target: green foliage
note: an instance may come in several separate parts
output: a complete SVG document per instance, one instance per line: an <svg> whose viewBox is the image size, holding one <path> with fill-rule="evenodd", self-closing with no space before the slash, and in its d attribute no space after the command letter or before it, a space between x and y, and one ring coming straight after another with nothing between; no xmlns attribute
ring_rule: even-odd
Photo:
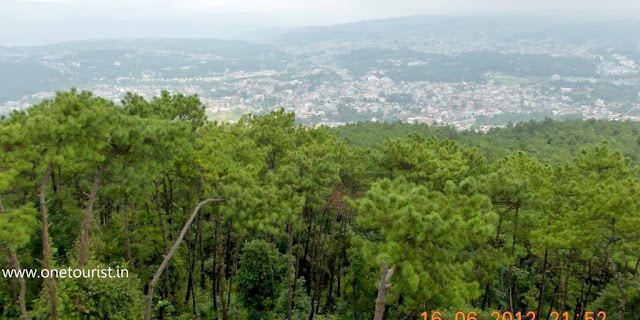
<svg viewBox="0 0 640 320"><path fill-rule="evenodd" d="M390 265L396 266L401 276L396 278L397 292L403 294L403 304L401 312L407 313L416 312L421 301L431 305L444 305L461 306L476 299L479 294L477 280L468 276L478 267L472 263L473 255L483 254L483 244L493 232L496 216L492 213L489 199L477 192L477 182L470 178L458 184L448 179L444 192L433 190L408 182L403 177L393 181L384 180L373 185L365 197L355 203L359 216L357 222L371 239L364 247L365 257L378 262L385 261ZM443 287L448 290L437 290Z"/></svg>
<svg viewBox="0 0 640 320"><path fill-rule="evenodd" d="M139 289L141 283L135 275L129 274L129 277L121 278L66 278L58 279L58 297L60 312L59 318L64 320L81 319L115 319L124 320L141 318L143 309L143 295ZM46 308L48 298L44 296L36 301L32 316L36 318L47 318L48 312ZM99 268L97 269L107 268L108 266L90 263L86 269ZM111 267L116 271L116 266Z"/></svg>
<svg viewBox="0 0 640 320"><path fill-rule="evenodd" d="M387 138L378 150L380 155L378 162L380 168L384 170L383 174L392 179L403 175L408 181L417 183L426 184L437 190L443 190L447 181L453 181L458 183L470 176L476 176L483 171L486 161L478 155L476 151L472 149L463 148L451 140L441 140L433 137L427 138L417 135L413 135L405 139L391 140Z"/></svg>
<svg viewBox="0 0 640 320"><path fill-rule="evenodd" d="M544 163L551 164L563 163L577 154L581 148L593 146L607 140L614 149L636 162L640 159L640 123L629 121L622 122L598 120L578 120L556 121L547 119L538 122L533 121L520 123L501 128L495 128L485 133L481 133L470 131L457 131L450 126L421 124L417 125L397 122L393 123L369 122L346 125L334 130L350 145L360 147L373 147L380 144L386 136L393 138L403 138L415 133L430 137L434 136L440 138L451 139L463 146L477 148L480 155L485 156L490 163L494 162L518 151L522 151Z"/></svg>
<svg viewBox="0 0 640 320"><path fill-rule="evenodd" d="M263 314L271 312L275 309L275 299L279 296L285 274L285 261L276 249L275 245L261 241L255 240L244 245L241 260L240 267L237 278L239 298L249 311L249 315L248 319L260 319Z"/></svg>
<svg viewBox="0 0 640 320"><path fill-rule="evenodd" d="M556 122L549 120L512 125L485 133L458 132L449 127L387 123L364 123L335 129L297 127L294 114L279 110L262 116L245 115L236 123L207 122L199 97L165 93L149 101L129 93L120 105L75 89L0 120L0 266L11 269L14 262L4 252L14 252L22 268L42 269L42 212L47 213L53 267L64 269L76 266L82 223L88 221L89 268L117 264L129 268L129 279L58 279L56 290L59 319L140 319L146 287L198 201L220 197L222 202L203 207L156 286L152 309L152 319L285 319L291 308L291 319L370 319L373 315L382 261L395 268L386 297L386 319L417 318L423 311L442 310L442 319L452 318L456 311L478 311L478 319L488 319L492 310L606 310L611 318L634 319L638 298L640 235L640 178L638 167L640 148L640 125L631 122L579 121ZM26 306L32 319L45 319L51 316L49 289L42 279L26 279ZM0 314L9 320L20 317L15 280L0 282ZM40 185L44 180L44 207L40 207ZM86 217L92 191L93 211Z"/></svg>
<svg viewBox="0 0 640 320"><path fill-rule="evenodd" d="M293 298L292 305L293 306L292 319L297 320L303 320L308 318L311 308L311 304L309 296L304 292L305 279L298 279L297 281L298 287L297 285L296 289L293 294ZM274 316L271 320L275 320L283 318L286 316L286 307L287 299L286 290L281 290L278 298L276 302L276 311Z"/></svg>
<svg viewBox="0 0 640 320"><path fill-rule="evenodd" d="M21 248L27 245L37 227L37 223L35 210L32 206L28 205L14 209L8 209L8 213L0 213L0 243L8 244L11 247L15 249Z"/></svg>
<svg viewBox="0 0 640 320"><path fill-rule="evenodd" d="M594 310L618 310L620 303L620 293L614 285L609 285L604 289L599 298L589 306ZM636 282L630 286L630 290L627 292L628 306L626 309L624 320L634 320L640 309L640 284ZM607 319L620 320L617 313L610 311L607 315Z"/></svg>

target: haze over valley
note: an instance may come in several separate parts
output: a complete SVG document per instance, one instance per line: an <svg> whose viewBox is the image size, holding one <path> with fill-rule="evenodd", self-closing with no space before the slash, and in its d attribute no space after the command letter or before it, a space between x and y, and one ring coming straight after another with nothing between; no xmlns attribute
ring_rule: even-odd
<svg viewBox="0 0 640 320"><path fill-rule="evenodd" d="M416 16L374 20L328 26L260 29L252 32L239 32L234 40L152 38L121 40L89 40L37 46L0 47L0 112L5 113L28 106L71 86L92 91L95 95L118 100L129 91L150 98L165 90L174 93L197 94L206 106L207 115L212 119L233 121L246 113L262 114L281 107L295 112L298 123L335 126L355 121L391 121L450 124L459 129L486 129L531 119L585 119L640 120L640 35L632 30L640 30L639 20L570 20L557 16L473 16Z"/></svg>

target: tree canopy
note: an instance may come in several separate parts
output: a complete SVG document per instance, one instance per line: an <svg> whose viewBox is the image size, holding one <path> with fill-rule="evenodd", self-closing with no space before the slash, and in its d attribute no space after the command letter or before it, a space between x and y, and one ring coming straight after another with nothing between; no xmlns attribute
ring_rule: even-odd
<svg viewBox="0 0 640 320"><path fill-rule="evenodd" d="M456 311L477 311L479 319L490 319L491 310L534 311L544 320L552 311L569 312L583 319L587 311L605 311L612 320L636 320L640 303L640 174L640 124L629 122L584 121L555 122L550 120L517 124L485 133L456 131L448 127L389 123L362 123L335 129L297 126L294 114L280 109L264 115L245 115L235 123L210 122L198 97L165 92L151 100L129 93L118 103L73 89L0 119L0 269L102 269L127 270L127 278L3 278L0 282L0 319L143 319L148 304L148 318L159 319L418 319L422 312L442 311L443 319Z"/></svg>

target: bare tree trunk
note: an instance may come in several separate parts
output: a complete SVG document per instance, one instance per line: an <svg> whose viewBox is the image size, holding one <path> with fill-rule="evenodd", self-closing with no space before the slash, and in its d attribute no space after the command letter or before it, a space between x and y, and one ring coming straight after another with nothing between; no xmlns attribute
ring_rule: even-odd
<svg viewBox="0 0 640 320"><path fill-rule="evenodd" d="M20 292L18 297L18 301L23 319L28 320L28 316L25 303L26 289L25 281L23 277L18 277L18 281L20 286ZM9 246L9 253L13 269L19 272L21 269L17 256L14 250Z"/></svg>
<svg viewBox="0 0 640 320"><path fill-rule="evenodd" d="M18 298L18 303L20 307L21 312L23 320L29 320L28 316L25 303L26 289L25 281L23 277L18 277L17 280L19 283L20 288L20 292ZM16 254L12 247L8 245L7 247L9 254L12 267L18 273L21 269L20 265ZM2 198L0 198L0 213L6 213L5 209L2 202Z"/></svg>
<svg viewBox="0 0 640 320"><path fill-rule="evenodd" d="M213 202L224 202L224 199L208 199L199 203L194 210L192 214L185 224L177 239L173 245L171 249L164 257L163 261L155 273L147 288L147 292L145 312L145 320L151 320L151 308L153 297L153 292L156 285L159 279L172 256L174 255L182 241L188 229L193 221L197 215L201 207L206 204Z"/></svg>
<svg viewBox="0 0 640 320"><path fill-rule="evenodd" d="M101 164L98 169L97 174L90 192L87 205L85 209L83 220L81 224L81 233L77 263L78 268L83 268L86 264L88 260L89 250L89 234L93 218L93 211L94 203L102 178L106 164Z"/></svg>
<svg viewBox="0 0 640 320"><path fill-rule="evenodd" d="M43 251L42 265L44 269L51 269L52 254L52 250L49 238L48 228L49 228L47 207L45 197L47 184L53 167L53 163L49 163L42 177L39 189L39 202L41 218L41 232ZM49 295L50 311L50 320L57 320L58 316L57 309L56 286L56 280L52 277L45 278L45 287Z"/></svg>
<svg viewBox="0 0 640 320"><path fill-rule="evenodd" d="M383 320L385 311L385 306L386 296L387 292L391 285L389 282L394 272L396 267L394 265L390 270L387 265L384 261L381 264L381 274L380 283L378 289L378 293L376 301L376 306L374 316L374 320Z"/></svg>

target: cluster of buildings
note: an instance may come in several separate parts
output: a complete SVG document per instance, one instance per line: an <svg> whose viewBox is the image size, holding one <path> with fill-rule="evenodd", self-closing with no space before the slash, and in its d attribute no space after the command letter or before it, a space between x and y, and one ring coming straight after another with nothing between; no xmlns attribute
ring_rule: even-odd
<svg viewBox="0 0 640 320"><path fill-rule="evenodd" d="M326 81L311 83L299 80L285 81L270 79L254 79L227 85L226 90L236 94L207 100L207 111L211 114L225 113L238 108L245 112L259 112L281 107L294 112L303 123L337 126L353 121L365 120L380 121L404 121L412 123L448 123L460 129L473 129L486 130L501 123L479 125L476 120L480 116L491 119L503 114L520 114L523 121L531 114L545 114L551 117L580 114L585 118L640 121L640 113L631 112L627 114L616 110L620 109L620 102L609 102L589 97L589 84L578 90L552 86L554 82L544 82L527 85L498 83L491 81L484 83L464 83L398 82L379 74L373 74L348 81ZM640 97L626 109L640 112ZM588 99L593 103L584 103Z"/></svg>
<svg viewBox="0 0 640 320"><path fill-rule="evenodd" d="M108 79L78 88L92 90L95 94L118 102L128 91L149 98L159 95L162 90L190 95L198 94L211 118L232 121L243 113L262 113L281 108L293 111L301 122L310 125L338 126L355 121L404 121L412 123L446 123L461 129L487 130L506 123L494 119L512 119L527 120L531 114L559 117L578 114L585 118L640 121L640 68L634 59L614 52L594 54L588 45L569 45L552 42L510 42L479 37L444 38L427 35L415 35L396 40L329 41L300 45L288 45L281 48L292 59L287 66L279 70L236 71L187 77L165 77L157 70L147 70L138 76L130 75ZM597 64L597 78L562 77L558 75L545 79L530 77L520 78L499 74L485 74L487 81L477 82L444 82L410 81L389 77L384 69L371 70L365 75L356 75L335 60L338 55L363 48L406 49L418 52L452 55L467 51L496 51L504 53L538 54L589 59ZM590 96L591 87L600 82L635 87L639 92L637 99L629 101L606 101ZM0 113L23 108L44 98L52 96L53 92L39 92L21 99L0 104ZM425 65L415 58L395 59L395 64L403 64L409 67ZM576 87L562 87L568 82L580 82ZM197 69L197 63L180 68ZM63 70L66 66L54 65Z"/></svg>

